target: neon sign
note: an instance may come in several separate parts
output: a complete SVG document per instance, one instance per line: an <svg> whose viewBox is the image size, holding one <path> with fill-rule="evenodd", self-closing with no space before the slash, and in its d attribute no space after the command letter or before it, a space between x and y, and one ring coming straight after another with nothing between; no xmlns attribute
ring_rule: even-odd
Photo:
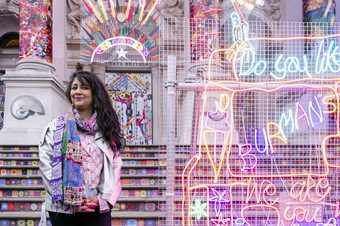
<svg viewBox="0 0 340 226"><path fill-rule="evenodd" d="M232 47L225 50L225 52L227 59L231 60L233 65L233 71L235 78L240 79L238 78L253 76L264 76L269 74L274 80L281 80L288 79L289 75L294 75L298 74L310 78L317 75L321 75L327 73L331 73L335 74L340 72L340 47L336 45L335 38L340 37L340 34L317 37L300 37L278 38L249 38L249 25L246 21L242 20L239 14L234 11L231 15L231 19L233 28L232 32L232 36L234 43ZM251 41L261 41L259 40L276 41L314 40L319 42L316 53L311 56L303 55L302 57L294 56L286 56L283 54L278 54L273 63L257 57L255 49L251 43ZM273 70L271 67L272 63L274 66ZM331 40L327 42L324 40Z"/></svg>
<svg viewBox="0 0 340 226"><path fill-rule="evenodd" d="M274 62L274 70L271 69L268 62L262 59L257 58L254 48L250 47L237 50L234 61L234 73L239 75L239 77L248 77L252 75L259 76L264 76L268 74L274 79L279 80L287 79L290 74L301 74L311 78L311 77L328 73L340 73L340 48L336 44L334 40L331 40L327 46L325 43L324 37L320 42L317 49L317 53L315 57L310 57L304 54L301 60L296 56L284 56L284 54L279 54ZM252 40L256 41L256 39L249 39L248 41ZM333 37L337 37L340 35L334 35Z"/></svg>
<svg viewBox="0 0 340 226"><path fill-rule="evenodd" d="M340 98L338 90L339 79L325 77L340 72L340 49L334 40L339 34L321 37L249 38L249 25L238 10L231 14L233 42L229 48L217 49L211 53L203 87L202 104L200 111L200 121L198 127L198 150L187 163L182 174L182 226L203 225L295 225L332 226L338 224L340 204L338 193L334 183L338 183L336 174L339 173L338 151L340 138ZM316 47L310 56L295 54L277 54L274 49L271 55L275 61L264 60L269 56L255 52L252 42L257 40L266 41L294 41L315 40ZM221 64L221 71L225 70L227 79L221 80L222 73L216 75L216 61ZM242 0L233 2L235 8L242 6ZM241 78L253 76L253 82L247 82ZM204 209L204 214L192 215ZM197 194L201 203L195 203ZM208 205L200 208L202 202Z"/></svg>
<svg viewBox="0 0 340 226"><path fill-rule="evenodd" d="M295 109L294 114L292 109L290 109L286 112L282 112L279 122L279 126L281 129L282 136L286 139L288 131L290 133L294 133L294 132L299 130L300 128L300 124L304 123L308 128L314 128L318 125L322 123L324 120L324 113L322 109L326 107L322 108L317 97L315 96L310 100L308 102L308 106L307 104L308 111L308 115L305 109L306 107L302 107L302 103L296 102L295 105ZM287 127L289 127L289 131L286 130Z"/></svg>
<svg viewBox="0 0 340 226"><path fill-rule="evenodd" d="M337 90L337 79L308 78L289 81L274 81L262 83L249 83L236 80L214 81L209 79L205 85L201 119L198 153L189 160L184 170L182 179L183 193L182 211L183 225L201 225L204 220L209 225L289 225L293 223L297 224L303 222L316 222L316 225L332 225L333 222L327 223L322 219L323 207L327 206L332 214L331 217L337 215L338 204L326 200L331 196L332 188L327 177L331 170L336 170L338 166L330 163L327 144L331 138L340 138L339 119L340 100ZM262 104L272 106L267 109L275 109L275 116L268 117L269 112L260 113L261 117L265 118L262 128L254 128L253 142L236 136L235 107L238 103L240 96L250 92L255 96L267 97ZM295 145L292 139L302 131L321 131L322 125L330 120L332 114L335 118L336 127L334 131L319 133L319 140L312 138L311 145L300 145L295 151L308 154L313 157L301 160L295 158L294 153L289 152ZM292 91L304 95L304 99L298 98L290 102L284 102L284 107L277 107L276 99L270 97L289 95ZM206 196L207 206L194 202L195 208L190 205L193 193L197 190L202 194L202 188L207 188ZM261 222L257 219L256 224L252 224L255 214L272 216L270 222ZM214 54L218 56L226 49L214 51L210 59L209 65L213 63ZM194 181L196 177L201 177L200 182L206 182L195 186ZM209 173L202 175L201 167L210 169ZM212 118L225 126L217 126L213 124ZM186 206L190 206L190 215L186 217ZM288 195L287 199L280 198L281 193ZM218 95L212 92L220 93L218 98L210 98ZM289 161L298 161L291 165ZM210 66L208 72L208 80L210 75ZM286 153L291 155L283 158ZM211 209L215 211L205 211Z"/></svg>
<svg viewBox="0 0 340 226"><path fill-rule="evenodd" d="M143 59L145 63L146 61L146 60L149 55L149 50L143 46L143 44L136 40L130 37L118 36L119 37L115 37L107 39L97 46L93 52L91 58L91 62L93 62L96 55L98 55L102 54L108 50L109 49L118 46L128 46L136 50L140 55Z"/></svg>

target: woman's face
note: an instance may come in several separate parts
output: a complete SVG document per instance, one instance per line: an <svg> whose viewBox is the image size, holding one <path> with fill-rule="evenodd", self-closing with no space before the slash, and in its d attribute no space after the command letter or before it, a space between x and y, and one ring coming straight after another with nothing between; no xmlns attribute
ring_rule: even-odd
<svg viewBox="0 0 340 226"><path fill-rule="evenodd" d="M83 111L90 110L92 111L92 104L93 100L91 88L88 85L82 84L81 83L77 78L75 78L72 83L70 92L71 102L73 106L75 109Z"/></svg>

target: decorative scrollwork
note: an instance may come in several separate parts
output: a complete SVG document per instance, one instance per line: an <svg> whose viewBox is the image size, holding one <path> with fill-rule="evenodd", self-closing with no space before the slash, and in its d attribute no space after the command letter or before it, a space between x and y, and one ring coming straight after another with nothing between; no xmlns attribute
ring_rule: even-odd
<svg viewBox="0 0 340 226"><path fill-rule="evenodd" d="M14 14L17 18L19 15L19 0L0 0L0 14Z"/></svg>
<svg viewBox="0 0 340 226"><path fill-rule="evenodd" d="M169 17L180 17L184 16L184 9L183 0L162 0L164 1L160 1L159 6L160 11L162 15Z"/></svg>
<svg viewBox="0 0 340 226"><path fill-rule="evenodd" d="M73 27L75 32L80 32L80 24L81 16L80 1L78 0L67 0L67 6L68 10L67 17L69 24Z"/></svg>

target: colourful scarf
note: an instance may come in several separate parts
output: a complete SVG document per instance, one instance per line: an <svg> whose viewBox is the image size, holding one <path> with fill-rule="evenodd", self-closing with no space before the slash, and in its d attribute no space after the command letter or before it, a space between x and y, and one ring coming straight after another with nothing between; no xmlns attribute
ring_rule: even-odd
<svg viewBox="0 0 340 226"><path fill-rule="evenodd" d="M50 182L52 189L52 201L55 202L61 201L65 204L73 206L79 206L83 204L84 198L84 187L83 174L81 169L82 161L82 155L80 145L80 138L77 130L94 135L96 132L97 127L96 122L96 113L93 114L89 120L84 121L80 120L79 113L74 109L72 113L68 113L61 115L57 118L56 129L54 136L53 154L52 161L52 177Z"/></svg>

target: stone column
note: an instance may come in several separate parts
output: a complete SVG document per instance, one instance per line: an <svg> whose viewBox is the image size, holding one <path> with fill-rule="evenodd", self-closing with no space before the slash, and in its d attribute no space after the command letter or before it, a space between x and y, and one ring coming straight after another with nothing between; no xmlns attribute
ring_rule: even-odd
<svg viewBox="0 0 340 226"><path fill-rule="evenodd" d="M5 85L5 94L4 121L3 128L0 132L0 145L38 145L42 129L50 121L62 112L70 108L67 98L65 97L63 84L56 79L55 69L52 65L52 4L51 0L20 0L20 11L19 15L20 23L20 59L16 66L16 70L11 71L7 70L5 76L1 77ZM63 54L64 50L60 50L58 56ZM59 34L64 32L57 29ZM58 26L65 26L63 24Z"/></svg>
<svg viewBox="0 0 340 226"><path fill-rule="evenodd" d="M17 65L17 70L24 69L38 69L46 71L55 71L51 64L52 62L52 4L51 0L37 0L32 2L31 0L20 0L19 7L20 33L20 60Z"/></svg>
<svg viewBox="0 0 340 226"><path fill-rule="evenodd" d="M67 27L66 14L66 10L67 8L65 0L54 0L53 3L53 25L52 23L53 31L52 44L53 48L52 53L52 59L53 65L56 70L56 76L62 81L67 80L69 72L66 72L66 58L67 58L66 54L67 50L66 41L66 31Z"/></svg>

